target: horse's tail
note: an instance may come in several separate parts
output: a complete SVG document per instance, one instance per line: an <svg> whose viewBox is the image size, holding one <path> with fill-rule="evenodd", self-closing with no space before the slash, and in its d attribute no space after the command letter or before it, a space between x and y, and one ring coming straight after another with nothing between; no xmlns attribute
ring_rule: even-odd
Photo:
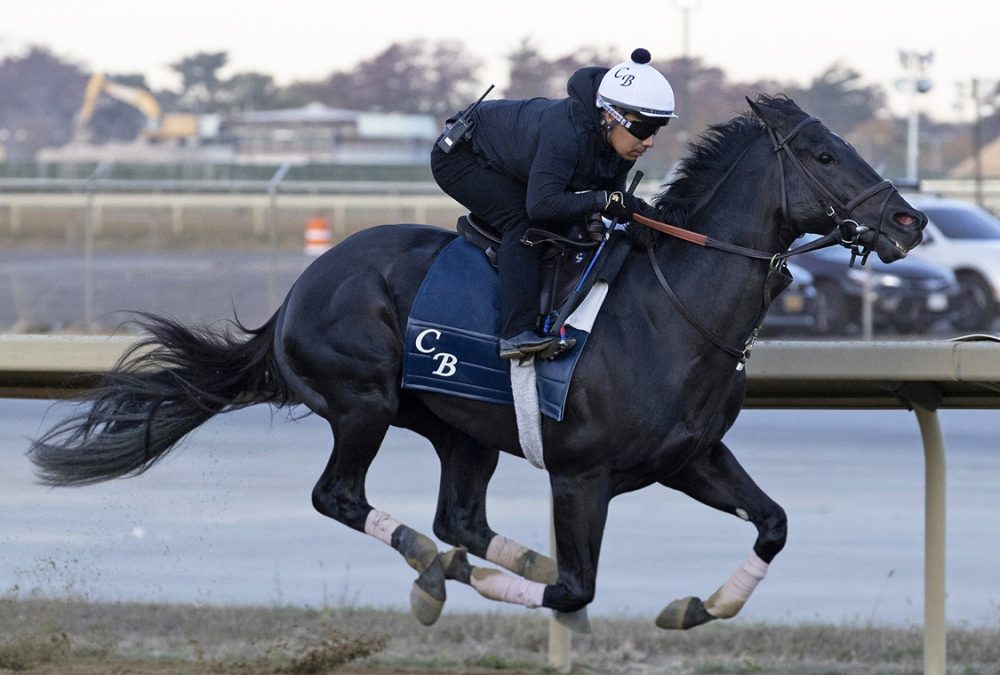
<svg viewBox="0 0 1000 675"><path fill-rule="evenodd" d="M62 421L33 443L29 451L42 483L55 486L84 485L144 473L187 434L218 413L266 402L281 406L295 401L277 366L273 348L277 314L259 329L248 329L234 321L237 334L230 328L189 328L171 319L140 313L139 325L149 334L131 349L84 399L91 401L89 409Z"/></svg>

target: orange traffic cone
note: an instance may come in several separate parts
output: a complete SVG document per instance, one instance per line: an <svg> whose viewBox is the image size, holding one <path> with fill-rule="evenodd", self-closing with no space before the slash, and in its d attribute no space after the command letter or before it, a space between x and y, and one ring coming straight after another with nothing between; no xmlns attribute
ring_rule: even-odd
<svg viewBox="0 0 1000 675"><path fill-rule="evenodd" d="M311 256L319 256L331 248L332 242L332 232L329 222L325 216L321 215L313 215L307 222L304 238L304 254Z"/></svg>

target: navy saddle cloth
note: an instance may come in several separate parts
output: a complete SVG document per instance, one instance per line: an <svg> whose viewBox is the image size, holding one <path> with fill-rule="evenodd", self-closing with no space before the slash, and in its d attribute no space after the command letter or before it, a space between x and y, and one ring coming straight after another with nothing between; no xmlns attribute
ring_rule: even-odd
<svg viewBox="0 0 1000 675"><path fill-rule="evenodd" d="M440 253L421 285L408 318L402 384L403 388L430 391L494 403L513 405L510 377L510 363L498 357L499 312L499 278L483 251L459 236ZM553 360L535 360L537 388L542 413L556 420L562 420L572 375L589 333L567 325L566 336L576 338L576 347Z"/></svg>

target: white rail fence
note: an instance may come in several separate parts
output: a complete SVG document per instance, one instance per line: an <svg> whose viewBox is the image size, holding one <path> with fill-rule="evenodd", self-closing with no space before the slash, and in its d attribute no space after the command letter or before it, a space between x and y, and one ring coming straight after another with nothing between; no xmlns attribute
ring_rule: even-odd
<svg viewBox="0 0 1000 675"><path fill-rule="evenodd" d="M393 219L448 225L464 210L432 183L392 181L288 181L280 168L271 180L111 180L104 178L69 180L45 179L0 179L0 236L29 237L33 229L45 231L50 220L58 222L71 246L83 227L90 227L96 236L111 228L130 230L159 246L171 239L203 229L226 229L267 239L276 229L295 230L306 214L322 210L329 215L335 235L373 224L372 212ZM922 184L924 190L967 200L981 200L986 207L1000 214L1000 180L988 180L977 186L972 180L926 180ZM647 198L661 187L652 180L639 187Z"/></svg>

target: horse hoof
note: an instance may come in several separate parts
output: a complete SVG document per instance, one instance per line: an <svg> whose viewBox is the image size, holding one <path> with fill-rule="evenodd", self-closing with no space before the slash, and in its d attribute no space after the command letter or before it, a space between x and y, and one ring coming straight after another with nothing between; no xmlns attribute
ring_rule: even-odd
<svg viewBox="0 0 1000 675"><path fill-rule="evenodd" d="M410 597L411 611L419 622L425 626L431 626L436 622L442 611L444 604L444 599L440 599L436 598L419 586L416 581L411 588Z"/></svg>
<svg viewBox="0 0 1000 675"><path fill-rule="evenodd" d="M661 611L655 622L656 626L662 629L673 630L685 630L708 622L715 618L706 611L701 600L695 597L689 597L673 601Z"/></svg>
<svg viewBox="0 0 1000 675"><path fill-rule="evenodd" d="M445 579L456 580L466 584L470 584L471 573L472 567L468 561L467 556L467 549L464 547L457 547L438 555L438 559L443 570Z"/></svg>
<svg viewBox="0 0 1000 675"><path fill-rule="evenodd" d="M553 615L557 622L575 633L586 634L590 634L592 629L586 607L573 612L560 612L553 609Z"/></svg>
<svg viewBox="0 0 1000 675"><path fill-rule="evenodd" d="M436 622L443 608L446 598L444 569L440 557L435 556L433 560L421 573L412 586L410 596L411 610L421 624L428 626Z"/></svg>

